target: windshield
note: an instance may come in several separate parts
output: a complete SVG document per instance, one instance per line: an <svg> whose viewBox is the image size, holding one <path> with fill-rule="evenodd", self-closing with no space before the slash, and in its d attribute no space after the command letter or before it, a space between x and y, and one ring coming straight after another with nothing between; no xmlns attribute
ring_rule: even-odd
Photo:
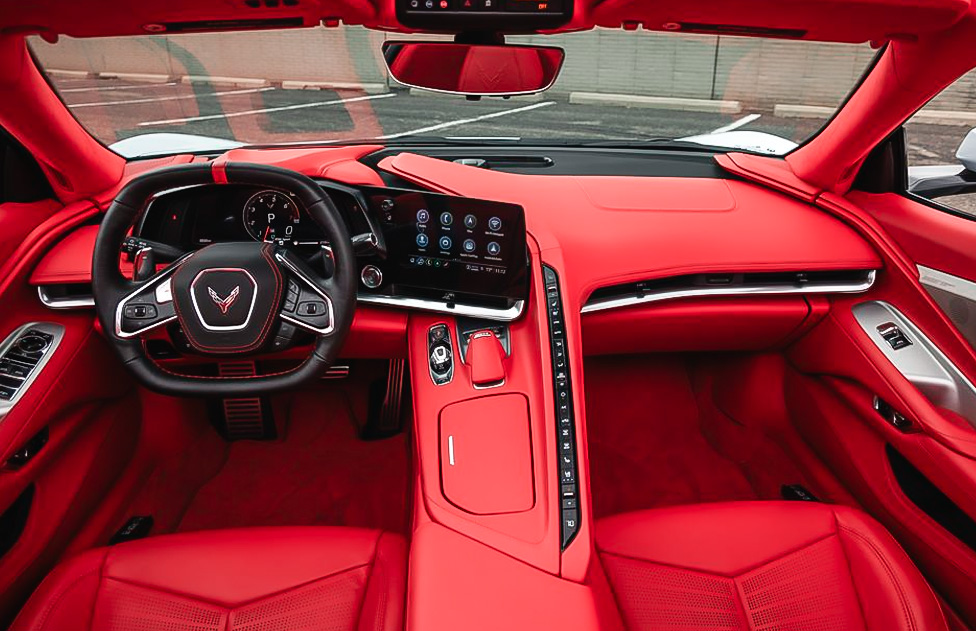
<svg viewBox="0 0 976 631"><path fill-rule="evenodd" d="M875 52L869 46L736 37L638 32L602 29L568 34L509 37L510 42L561 46L567 51L562 73L551 90L535 96L475 100L405 88L389 77L380 50L384 40L404 38L359 27L318 28L296 30L78 39L63 37L54 45L32 37L31 48L70 110L93 135L127 157L189 151L224 150L238 143L265 144L413 139L502 138L509 142L578 144L655 143L673 140L783 155L818 131L840 105L873 60Z"/></svg>

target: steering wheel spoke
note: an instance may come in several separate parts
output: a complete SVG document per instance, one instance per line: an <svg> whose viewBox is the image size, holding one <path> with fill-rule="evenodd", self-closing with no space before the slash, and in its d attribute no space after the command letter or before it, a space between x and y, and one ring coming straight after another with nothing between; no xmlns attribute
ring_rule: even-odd
<svg viewBox="0 0 976 631"><path fill-rule="evenodd" d="M333 298L336 289L332 280L320 277L303 261L292 252L285 250L280 250L275 253L275 257L288 277L286 292L279 315L283 321L320 336L329 336L335 331L335 312Z"/></svg>
<svg viewBox="0 0 976 631"><path fill-rule="evenodd" d="M123 340L141 336L157 328L177 320L172 291L172 277L179 265L178 261L147 280L140 283L119 301L115 313L115 334Z"/></svg>

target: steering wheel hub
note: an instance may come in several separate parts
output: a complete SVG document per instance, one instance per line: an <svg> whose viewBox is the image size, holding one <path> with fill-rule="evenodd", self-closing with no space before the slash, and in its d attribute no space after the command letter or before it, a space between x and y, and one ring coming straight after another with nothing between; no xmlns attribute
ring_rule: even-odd
<svg viewBox="0 0 976 631"><path fill-rule="evenodd" d="M255 351L264 345L280 308L283 291L282 273L273 255L273 246L269 244L235 242L209 245L184 260L172 278L172 291L177 317L189 343L198 351L209 353L241 353Z"/></svg>

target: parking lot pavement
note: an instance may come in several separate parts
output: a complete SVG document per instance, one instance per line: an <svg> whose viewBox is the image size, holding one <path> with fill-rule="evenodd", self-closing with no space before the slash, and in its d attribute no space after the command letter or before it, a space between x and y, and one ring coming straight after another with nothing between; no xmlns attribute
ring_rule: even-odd
<svg viewBox="0 0 976 631"><path fill-rule="evenodd" d="M681 137L731 128L764 131L799 140L818 131L823 120L775 117L771 111L744 111L734 115L694 112L677 109L646 109L617 106L570 104L565 95L545 93L533 99L487 99L472 102L458 97L416 95L405 91L370 93L354 90L287 90L277 86L249 84L227 85L191 84L178 81L138 82L127 79L53 78L65 102L84 125L102 140L110 142L135 135L156 132L176 132L235 139L256 143L392 139L421 135L467 137L498 136L557 141L633 140ZM953 163L955 150L968 128L942 125L914 125L910 128L909 148L912 164Z"/></svg>

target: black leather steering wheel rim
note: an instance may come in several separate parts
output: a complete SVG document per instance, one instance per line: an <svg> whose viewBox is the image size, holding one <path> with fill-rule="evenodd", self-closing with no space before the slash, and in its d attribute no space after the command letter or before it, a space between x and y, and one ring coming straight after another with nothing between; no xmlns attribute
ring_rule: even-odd
<svg viewBox="0 0 976 631"><path fill-rule="evenodd" d="M307 176L276 166L228 162L221 169L225 177L215 178L215 170L211 163L195 163L162 168L137 176L120 190L106 212L97 235L92 262L92 278L96 312L105 336L119 357L141 383L154 391L177 396L252 396L296 388L319 378L334 362L352 324L356 299L355 255L349 234L338 210L326 192ZM145 284L125 279L119 268L120 247L130 228L141 216L153 196L164 191L182 187L223 183L244 184L288 191L296 195L303 207L328 236L335 264L335 273L330 281L339 298L336 302L331 334L319 336L310 355L297 368L277 374L234 378L185 376L168 371L157 364L146 353L142 339L135 337L121 338L116 332L116 309L122 299Z"/></svg>

